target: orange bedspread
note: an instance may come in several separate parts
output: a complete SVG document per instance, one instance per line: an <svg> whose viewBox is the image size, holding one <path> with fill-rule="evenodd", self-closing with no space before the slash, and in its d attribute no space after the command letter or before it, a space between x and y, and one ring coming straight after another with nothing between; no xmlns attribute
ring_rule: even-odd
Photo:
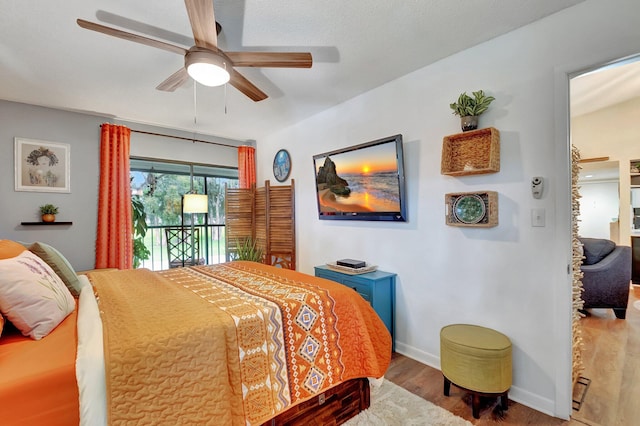
<svg viewBox="0 0 640 426"><path fill-rule="evenodd" d="M297 272L249 262L234 262L226 264L173 269L156 273L141 270L105 272L89 276L97 291L104 325L108 407L111 424L125 423L134 419L151 424L258 424L348 379L367 376L380 377L385 373L391 358L391 340L387 329L367 302L351 289L336 283Z"/></svg>
<svg viewBox="0 0 640 426"><path fill-rule="evenodd" d="M75 377L75 363L77 342L76 325L77 309L46 337L37 341L21 335L17 330L13 330L0 338L0 425L6 426L21 425L66 426L79 424L79 400L78 389Z"/></svg>

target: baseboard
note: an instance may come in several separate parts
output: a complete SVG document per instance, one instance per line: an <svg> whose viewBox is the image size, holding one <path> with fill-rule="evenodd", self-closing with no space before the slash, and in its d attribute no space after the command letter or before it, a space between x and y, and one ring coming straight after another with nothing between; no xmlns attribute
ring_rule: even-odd
<svg viewBox="0 0 640 426"><path fill-rule="evenodd" d="M530 392L516 386L512 386L509 391L509 399L550 416L556 417L554 413L555 405L553 400L541 396ZM440 359L439 354L435 355L397 341L396 340L395 347L396 352L413 359L440 371Z"/></svg>
<svg viewBox="0 0 640 426"><path fill-rule="evenodd" d="M396 352L413 359L438 370L440 370L440 360L439 355L434 355L411 346L405 344L401 342L395 341L395 350Z"/></svg>
<svg viewBox="0 0 640 426"><path fill-rule="evenodd" d="M513 385L509 391L509 399L510 399L535 410L553 417L558 417L554 414L555 404L553 400L552 400L530 392Z"/></svg>

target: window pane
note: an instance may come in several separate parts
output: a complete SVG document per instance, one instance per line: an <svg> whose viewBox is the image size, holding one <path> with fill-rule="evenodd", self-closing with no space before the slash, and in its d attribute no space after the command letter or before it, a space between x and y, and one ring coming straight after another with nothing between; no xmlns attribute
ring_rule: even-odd
<svg viewBox="0 0 640 426"><path fill-rule="evenodd" d="M193 225L199 228L202 236L200 248L202 257L206 258L207 263L217 263L225 261L224 203L225 187L235 188L239 186L237 169L197 164L192 165L188 164L155 160L130 158L132 195L138 196L145 208L146 222L149 228L143 243L151 253L150 259L143 261L141 266L155 270L168 268L168 259L164 227L181 225L190 226L193 217ZM182 196L193 189L194 193L208 194L209 208L208 214L182 214ZM193 173L193 182L191 182L191 173Z"/></svg>

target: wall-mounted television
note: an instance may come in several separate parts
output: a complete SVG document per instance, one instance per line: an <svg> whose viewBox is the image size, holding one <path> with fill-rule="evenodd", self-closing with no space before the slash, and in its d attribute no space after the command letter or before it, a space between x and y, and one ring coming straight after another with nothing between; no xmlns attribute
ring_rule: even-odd
<svg viewBox="0 0 640 426"><path fill-rule="evenodd" d="M406 213L405 184L402 135L398 134L384 138L313 156L316 186L317 203L319 219L330 220L406 221Z"/></svg>

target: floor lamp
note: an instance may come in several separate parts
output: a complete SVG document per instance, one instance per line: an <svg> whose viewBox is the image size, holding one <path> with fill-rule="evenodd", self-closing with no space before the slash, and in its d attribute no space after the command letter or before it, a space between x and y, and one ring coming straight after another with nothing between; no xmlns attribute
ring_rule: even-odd
<svg viewBox="0 0 640 426"><path fill-rule="evenodd" d="M206 195L192 193L188 193L183 196L183 213L189 213L191 216L191 265L195 265L200 262L196 262L195 255L194 232L194 214L203 213L208 213L208 196Z"/></svg>

